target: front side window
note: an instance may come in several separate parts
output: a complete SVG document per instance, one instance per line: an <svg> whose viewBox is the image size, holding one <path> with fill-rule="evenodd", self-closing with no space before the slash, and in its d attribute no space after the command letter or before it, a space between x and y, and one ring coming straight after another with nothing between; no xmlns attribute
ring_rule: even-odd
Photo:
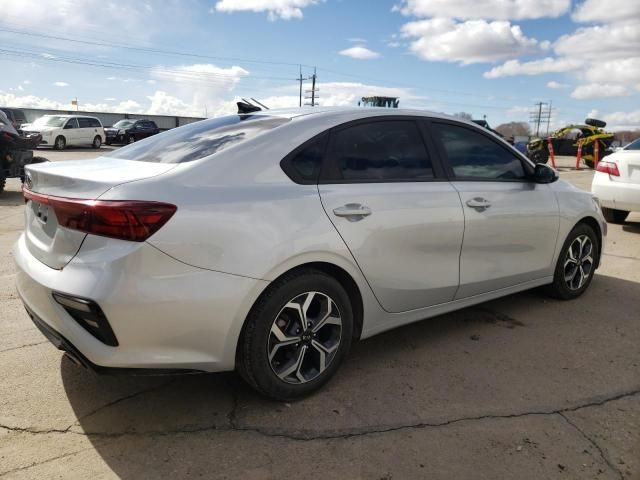
<svg viewBox="0 0 640 480"><path fill-rule="evenodd" d="M264 115L233 115L199 121L158 134L116 150L106 155L112 157L129 160L162 163L180 163L198 160L245 141L288 122L288 118L277 117Z"/></svg>
<svg viewBox="0 0 640 480"><path fill-rule="evenodd" d="M521 160L512 152L481 133L465 127L443 123L433 123L432 125L435 136L440 142L446 154L449 163L456 177L462 178L484 180L508 180L523 179L527 176Z"/></svg>
<svg viewBox="0 0 640 480"><path fill-rule="evenodd" d="M69 119L64 128L67 129L71 129L78 128L78 122L76 118L73 118Z"/></svg>
<svg viewBox="0 0 640 480"><path fill-rule="evenodd" d="M637 139L624 147L624 150L640 150L640 139Z"/></svg>
<svg viewBox="0 0 640 480"><path fill-rule="evenodd" d="M420 181L434 179L434 174L429 156L416 123L409 120L387 120L355 125L336 131L333 136L333 171L328 173L328 180L366 182L403 181Z"/></svg>

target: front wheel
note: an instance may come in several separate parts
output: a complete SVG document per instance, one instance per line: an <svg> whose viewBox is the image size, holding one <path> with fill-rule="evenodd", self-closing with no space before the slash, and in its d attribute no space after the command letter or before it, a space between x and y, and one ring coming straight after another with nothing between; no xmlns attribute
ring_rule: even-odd
<svg viewBox="0 0 640 480"><path fill-rule="evenodd" d="M576 226L568 235L559 256L554 273L554 282L547 287L547 293L552 297L563 300L568 300L581 296L591 283L600 254L598 240L593 228L583 223Z"/></svg>
<svg viewBox="0 0 640 480"><path fill-rule="evenodd" d="M98 149L101 147L102 143L101 137L100 136L96 136L93 141L92 146L94 149Z"/></svg>
<svg viewBox="0 0 640 480"><path fill-rule="evenodd" d="M608 223L620 224L624 223L627 217L630 212L616 209L612 209L604 207L602 209L603 215L605 219Z"/></svg>
<svg viewBox="0 0 640 480"><path fill-rule="evenodd" d="M54 149L59 150L64 150L66 146L66 141L65 137L61 136L59 136L55 139L54 144Z"/></svg>
<svg viewBox="0 0 640 480"><path fill-rule="evenodd" d="M263 395L278 400L291 400L305 396L320 388L334 375L350 348L353 334L353 312L347 293L336 279L320 271L309 269L292 273L273 283L253 307L248 317L238 350L238 371L245 380Z"/></svg>
<svg viewBox="0 0 640 480"><path fill-rule="evenodd" d="M0 176L0 194L4 191L6 183L6 179L4 176Z"/></svg>
<svg viewBox="0 0 640 480"><path fill-rule="evenodd" d="M134 135L129 135L128 138L128 143L131 144L135 142L136 140Z"/></svg>

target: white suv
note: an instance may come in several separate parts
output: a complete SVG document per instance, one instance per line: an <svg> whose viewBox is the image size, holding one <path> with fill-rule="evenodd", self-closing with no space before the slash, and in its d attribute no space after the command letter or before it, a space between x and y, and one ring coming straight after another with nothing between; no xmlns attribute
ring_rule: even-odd
<svg viewBox="0 0 640 480"><path fill-rule="evenodd" d="M623 224L631 211L640 211L640 138L625 147L605 157L598 164L592 183L592 192L599 198L605 219L610 223Z"/></svg>
<svg viewBox="0 0 640 480"><path fill-rule="evenodd" d="M42 135L42 144L53 146L54 149L62 150L68 146L86 146L90 145L94 148L100 148L105 139L105 135L103 127L99 119L92 117L77 115L44 115L23 129L26 134L36 132Z"/></svg>

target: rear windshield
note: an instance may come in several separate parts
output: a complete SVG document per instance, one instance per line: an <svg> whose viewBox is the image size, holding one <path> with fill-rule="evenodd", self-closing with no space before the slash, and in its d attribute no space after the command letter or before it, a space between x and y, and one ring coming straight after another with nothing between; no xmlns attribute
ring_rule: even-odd
<svg viewBox="0 0 640 480"><path fill-rule="evenodd" d="M623 148L626 150L640 150L640 139L636 139L636 140L632 142L628 145Z"/></svg>
<svg viewBox="0 0 640 480"><path fill-rule="evenodd" d="M200 121L162 133L113 151L105 156L129 160L162 163L179 163L197 160L221 151L226 148L240 143L283 124L290 119L261 115L234 115Z"/></svg>

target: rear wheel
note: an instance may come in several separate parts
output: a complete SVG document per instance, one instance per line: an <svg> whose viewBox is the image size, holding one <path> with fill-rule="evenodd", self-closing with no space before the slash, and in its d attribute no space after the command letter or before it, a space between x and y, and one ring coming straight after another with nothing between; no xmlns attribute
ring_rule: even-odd
<svg viewBox="0 0 640 480"><path fill-rule="evenodd" d="M555 269L553 283L547 287L547 293L554 298L565 300L576 298L583 294L591 283L599 257L599 246L597 237L592 227L583 223L578 225L569 233L561 251Z"/></svg>
<svg viewBox="0 0 640 480"><path fill-rule="evenodd" d="M93 141L92 146L93 148L98 149L101 147L102 143L101 137L100 136L96 136Z"/></svg>
<svg viewBox="0 0 640 480"><path fill-rule="evenodd" d="M624 223L629 213L630 212L626 211L615 209L606 208L602 208L603 215L605 219L608 223L620 224Z"/></svg>
<svg viewBox="0 0 640 480"><path fill-rule="evenodd" d="M353 314L348 295L338 281L323 272L310 269L292 273L275 282L258 301L249 314L238 351L238 369L243 378L257 390L266 396L280 400L290 400L307 395L318 389L332 377L349 351L353 333Z"/></svg>
<svg viewBox="0 0 640 480"><path fill-rule="evenodd" d="M66 145L66 140L64 136L57 136L54 142L54 149L59 150L61 150L65 149Z"/></svg>
<svg viewBox="0 0 640 480"><path fill-rule="evenodd" d="M6 182L6 178L4 176L0 176L0 192L1 194L4 190Z"/></svg>

